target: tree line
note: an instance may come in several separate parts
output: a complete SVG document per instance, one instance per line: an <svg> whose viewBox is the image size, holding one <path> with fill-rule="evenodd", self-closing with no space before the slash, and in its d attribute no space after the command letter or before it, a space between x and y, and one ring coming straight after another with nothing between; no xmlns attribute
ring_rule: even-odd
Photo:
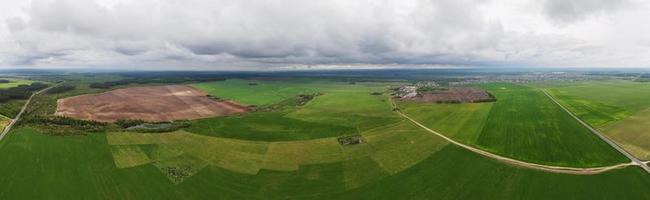
<svg viewBox="0 0 650 200"><path fill-rule="evenodd" d="M222 81L227 79L220 77L173 77L151 78L146 77L142 78L130 78L114 81L108 81L104 82L92 83L89 86L90 88L107 89L115 86L133 84L161 83L164 84L175 84L189 82L194 82L217 81Z"/></svg>
<svg viewBox="0 0 650 200"><path fill-rule="evenodd" d="M36 82L29 85L20 85L16 87L4 89L0 89L0 102L5 102L10 100L14 100L27 99L31 96L33 92L43 89L48 87L48 85L43 83Z"/></svg>

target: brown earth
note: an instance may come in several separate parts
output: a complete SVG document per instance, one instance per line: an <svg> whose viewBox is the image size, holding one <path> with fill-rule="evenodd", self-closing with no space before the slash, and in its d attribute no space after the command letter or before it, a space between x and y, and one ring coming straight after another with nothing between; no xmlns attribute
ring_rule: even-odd
<svg viewBox="0 0 650 200"><path fill-rule="evenodd" d="M103 122L111 122L121 119L139 119L152 122L205 118L247 112L249 108L231 101L216 101L210 98L204 93L189 86L181 85L168 85L165 86L135 87L115 90L98 94L83 95L61 99L57 100L57 109L54 115L61 116L65 116L77 119L92 120Z"/></svg>
<svg viewBox="0 0 650 200"><path fill-rule="evenodd" d="M493 98L487 92L477 88L461 87L452 87L447 90L443 91L439 91L428 93L420 94L415 97L414 96L414 100L424 102L447 103L467 103L488 101Z"/></svg>

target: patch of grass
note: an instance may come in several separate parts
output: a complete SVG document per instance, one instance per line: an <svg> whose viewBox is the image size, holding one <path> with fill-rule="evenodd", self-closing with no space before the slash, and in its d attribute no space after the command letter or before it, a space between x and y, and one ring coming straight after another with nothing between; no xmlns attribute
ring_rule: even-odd
<svg viewBox="0 0 650 200"><path fill-rule="evenodd" d="M379 181L334 197L344 199L474 199L478 197L482 199L645 199L650 198L650 192L645 188L650 186L650 176L639 168L628 168L595 175L584 176L578 175L555 174L513 167L486 158L453 145L448 145L427 159L408 169L398 174L387 177Z"/></svg>
<svg viewBox="0 0 650 200"><path fill-rule="evenodd" d="M286 115L288 117L308 121L354 127L359 133L372 128L396 122L402 119L392 111L392 107L386 95L370 95L371 91L379 90L377 88L353 85L330 90L324 90L322 95L316 97L316 98L297 110Z"/></svg>
<svg viewBox="0 0 650 200"><path fill-rule="evenodd" d="M650 136L647 131L650 127L650 119L649 115L650 105L650 83L646 83L618 80L609 80L605 81L590 81L550 85L548 90L564 105L579 117L600 130L615 141L625 149L640 159L650 159L650 144L648 143Z"/></svg>
<svg viewBox="0 0 650 200"><path fill-rule="evenodd" d="M555 89L548 89L549 93L555 97L559 102L577 116L594 127L598 128L603 127L608 124L614 122L624 119L631 115L633 113L622 108L606 104L592 100L587 100L573 96L568 91Z"/></svg>
<svg viewBox="0 0 650 200"><path fill-rule="evenodd" d="M191 84L194 88L205 91L211 95L225 99L231 99L243 104L250 105L256 105L260 106L274 104L299 94L311 94L316 93L323 88L327 87L334 83L328 82L322 82L306 79L295 79L276 81L246 80L242 79L227 79L229 80L221 81ZM252 85L249 83L256 83Z"/></svg>
<svg viewBox="0 0 650 200"><path fill-rule="evenodd" d="M407 102L399 102L400 109L419 122L456 140L471 144L477 140L484 126L493 104L494 103L478 103L456 104L441 104L429 103Z"/></svg>
<svg viewBox="0 0 650 200"><path fill-rule="evenodd" d="M305 121L297 119L285 117L283 113L275 112L253 112L241 115L222 117L202 119L192 121L190 127L185 129L190 132L210 136L261 141L278 141L301 140L312 139L337 136L354 133L356 129L344 126Z"/></svg>
<svg viewBox="0 0 650 200"><path fill-rule="evenodd" d="M482 86L500 99L492 107L480 135L474 144L486 150L522 160L539 163L566 166L581 166L585 167L610 165L620 163L627 162L627 159L589 131L559 107L540 91L529 87L507 84L490 84Z"/></svg>
<svg viewBox="0 0 650 200"><path fill-rule="evenodd" d="M19 86L20 85L29 85L35 81L33 81L24 79L10 78L0 78L1 79L5 80L9 80L9 83L0 83L0 89L5 89Z"/></svg>
<svg viewBox="0 0 650 200"><path fill-rule="evenodd" d="M609 125L602 128L608 137L609 137L615 141L627 151L631 153L638 158L644 160L650 160L650 134L648 134L648 130L650 130L650 108L645 110L641 111L632 116Z"/></svg>
<svg viewBox="0 0 650 200"><path fill-rule="evenodd" d="M576 98L583 100L591 101L620 108L630 112L635 112L650 107L650 87L650 83L643 83L620 80L609 80L605 81L594 81L576 82L560 84L549 86L554 91L562 92Z"/></svg>
<svg viewBox="0 0 650 200"><path fill-rule="evenodd" d="M626 162L626 158L621 155L585 128L554 103L540 91L529 87L511 84L495 84L480 85L496 96L499 101L491 103L447 105L405 104L400 105L405 112L429 127L460 141L494 153L517 159L535 163L565 166L588 167L603 166Z"/></svg>
<svg viewBox="0 0 650 200"><path fill-rule="evenodd" d="M141 165L152 162L152 160L137 146L114 146L111 148L113 157L115 164L118 168L127 168L136 166Z"/></svg>
<svg viewBox="0 0 650 200"><path fill-rule="evenodd" d="M62 199L208 199L217 197L221 199L459 199L471 199L478 196L482 199L550 199L559 198L582 199L650 199L650 177L638 168L628 168L589 176L555 174L509 166L449 144L399 173L387 174L376 159L358 155L340 162L302 165L296 170L285 172L261 169L257 174L247 174L209 165L190 169L181 166L196 161L197 157L176 156L161 160L160 164L148 164L122 169L115 167L109 146L103 133L81 137L51 137L39 133L34 129L20 128L15 130L0 142L0 154L13 156L0 156L0 175L6 178L0 179L0 199L43 199L47 198ZM173 171L181 171L183 181L175 184L156 165L174 167ZM131 134L138 143L146 143L138 135L169 137L164 134ZM163 141L158 140L156 145L176 147L171 138ZM151 145L139 145L146 154L157 151ZM357 148L343 151L352 154L359 154L369 149ZM403 128L399 124L384 132L391 133ZM384 133L377 131L369 135L379 135ZM402 157L410 155L405 152ZM166 155L176 154L159 153Z"/></svg>

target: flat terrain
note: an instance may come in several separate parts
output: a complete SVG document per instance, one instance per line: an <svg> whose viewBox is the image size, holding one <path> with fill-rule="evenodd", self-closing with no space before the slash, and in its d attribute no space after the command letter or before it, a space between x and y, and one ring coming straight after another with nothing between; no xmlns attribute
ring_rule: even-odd
<svg viewBox="0 0 650 200"><path fill-rule="evenodd" d="M406 104L402 106L405 112L431 129L436 130L451 137L490 152L528 162L560 166L587 167L605 166L615 164L628 162L626 158L619 154L573 119L540 91L529 87L511 84L488 84L481 86L495 96L499 101L492 103L480 103L484 105L469 104L439 105Z"/></svg>
<svg viewBox="0 0 650 200"><path fill-rule="evenodd" d="M0 144L0 182L0 199L212 199L216 197L220 199L473 199L477 197L486 199L650 199L650 176L635 166L592 175L573 175L552 173L513 166L459 147L403 118L394 111L386 91L387 83L355 83L303 79L297 80L254 80L257 84L249 85L250 80L238 80L228 83L236 85L226 92L231 100L258 101L261 110L228 116L212 117L189 121L189 127L167 133L139 133L118 129L90 132L83 136L51 136L31 124L19 124ZM484 85L487 90L504 90L497 93L498 102L465 104L438 104L410 102L399 105L401 109L428 126L464 143L502 155L534 162L583 167L606 165L619 162L622 156L610 152L578 130L562 128L573 121L559 117L561 121L550 120L557 114L532 111L536 109L554 110L535 96L537 91L531 88L507 84ZM52 105L35 100L47 100L53 104L55 98L93 92L84 87L61 94L44 94L36 98L27 113L51 113ZM276 84L294 88L311 87L307 90L297 89L277 97L262 89L251 89L267 99L255 100L254 96L240 91L266 84ZM502 140L483 140L488 128L503 128L511 132L501 136ZM341 145L337 138L351 135L363 138L363 144ZM297 94L320 94L303 104L294 102ZM519 115L510 115L502 102L511 105ZM507 123L490 122L491 117L506 119ZM209 93L222 98L219 89ZM209 84L223 84L229 81L217 81ZM494 149L497 145L508 149ZM547 153L548 157L538 156Z"/></svg>
<svg viewBox="0 0 650 200"><path fill-rule="evenodd" d="M332 85L332 82L326 82L310 80L295 79L279 80L267 80L245 79L227 79L229 80L192 84L191 86L218 97L234 100L243 104L250 105L266 105L273 104L302 93L305 94L314 93L320 90L320 88Z"/></svg>
<svg viewBox="0 0 650 200"><path fill-rule="evenodd" d="M4 89L9 88L16 87L20 85L29 85L34 82L30 80L11 78L0 78L1 79L8 80L11 82L7 83L0 83L0 89Z"/></svg>
<svg viewBox="0 0 650 200"><path fill-rule="evenodd" d="M650 83L644 83L616 80L598 81L559 84L550 86L548 90L554 96L560 100L560 102L582 119L601 131L616 142L626 150L638 158L644 160L650 160L650 135L647 130L650 130L650 87Z"/></svg>
<svg viewBox="0 0 650 200"><path fill-rule="evenodd" d="M466 199L479 196L483 199L546 199L559 198L582 199L650 199L650 177L637 168L628 168L590 176L554 174L508 166L451 145L440 146L435 138L413 132L401 132L397 128L371 133L379 143L352 149L344 149L351 159L347 161L300 165L296 171L259 170L255 175L235 172L214 165L206 165L181 181L174 183L160 168L177 165L179 159L191 165L201 167L192 157L181 155L148 144L154 139L144 139L137 145L139 150L129 147L110 145L104 133L78 137L56 137L46 136L33 129L27 128L17 129L0 143L0 154L13 156L0 156L0 174L4 177L0 182L4 186L0 193L1 199L37 199L50 198L81 199L203 199L217 197L224 199L391 199ZM116 165L115 156L131 155L130 159L122 159L127 165ZM312 153L285 149L312 158L318 157ZM370 151L372 157L361 156L363 151ZM269 147L265 155L277 154ZM165 157L171 158L163 162L156 161ZM403 146L414 142L414 146ZM195 150L201 147L188 147ZM213 152L216 156L222 152Z"/></svg>
<svg viewBox="0 0 650 200"><path fill-rule="evenodd" d="M210 118L193 121L192 126L186 129L190 132L210 136L259 141L290 141L359 134L366 130L394 123L402 119L393 112L386 95L372 95L373 92L382 92L387 88L383 85L377 85L370 83L366 85L326 81L291 81L284 83L276 81L257 81L259 85L251 86L243 80L238 80L242 84L238 86L242 90L253 87L252 91L257 91L258 86L269 84L292 84L294 88L314 86L309 92L319 94L303 105L288 105L281 108L268 111L253 112L235 116ZM249 94L240 95L233 93L229 97L238 101L247 99ZM287 99L293 99L298 93L287 93ZM283 104L286 99L270 105ZM216 91L215 95L222 94ZM304 82L304 86L298 83Z"/></svg>
<svg viewBox="0 0 650 200"><path fill-rule="evenodd" d="M459 87L452 87L447 90L427 92L419 95L412 99L413 100L421 102L436 103L468 103L486 101L490 100L491 98L488 93L482 90L477 88Z"/></svg>
<svg viewBox="0 0 650 200"><path fill-rule="evenodd" d="M209 117L228 115L245 112L248 108L231 101L226 101L218 102L208 98L205 94L189 86L175 85L165 86L135 87L115 90L103 93L77 96L58 100L55 115L71 117L76 119L93 120L103 122L111 122L120 119L140 119L153 122L204 118Z"/></svg>

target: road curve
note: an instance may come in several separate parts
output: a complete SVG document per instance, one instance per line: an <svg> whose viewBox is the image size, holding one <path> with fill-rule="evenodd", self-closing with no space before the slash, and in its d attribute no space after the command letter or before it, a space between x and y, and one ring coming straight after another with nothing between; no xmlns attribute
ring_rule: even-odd
<svg viewBox="0 0 650 200"><path fill-rule="evenodd" d="M528 162L514 159L502 156L495 154L461 143L450 138L423 125L417 121L413 119L401 111L396 105L392 98L389 98L395 111L404 118L408 120L421 128L442 138L446 140L451 143L468 150L486 157L491 158L504 163L525 168L533 169L538 170L555 173L571 174L580 175L586 175L602 173L611 170L624 168L628 166L637 165L633 162L601 167L585 168L569 167L546 165Z"/></svg>
<svg viewBox="0 0 650 200"><path fill-rule="evenodd" d="M547 89L542 89L543 93L548 97L556 104L560 107L567 113L589 130L594 134L610 145L612 147L631 160L634 165L636 165L640 167L646 171L648 173L650 173L650 167L645 163L632 155L617 144L613 141L597 130L592 127L588 124L579 118L566 108L562 105L551 95L545 90Z"/></svg>
<svg viewBox="0 0 650 200"><path fill-rule="evenodd" d="M22 115L33 98L35 96L54 87L62 83L57 83L59 84L56 84L36 92L31 95L28 99L23 106L20 111L3 130L0 134L0 141L4 138L6 134L10 131L13 125L19 120Z"/></svg>

